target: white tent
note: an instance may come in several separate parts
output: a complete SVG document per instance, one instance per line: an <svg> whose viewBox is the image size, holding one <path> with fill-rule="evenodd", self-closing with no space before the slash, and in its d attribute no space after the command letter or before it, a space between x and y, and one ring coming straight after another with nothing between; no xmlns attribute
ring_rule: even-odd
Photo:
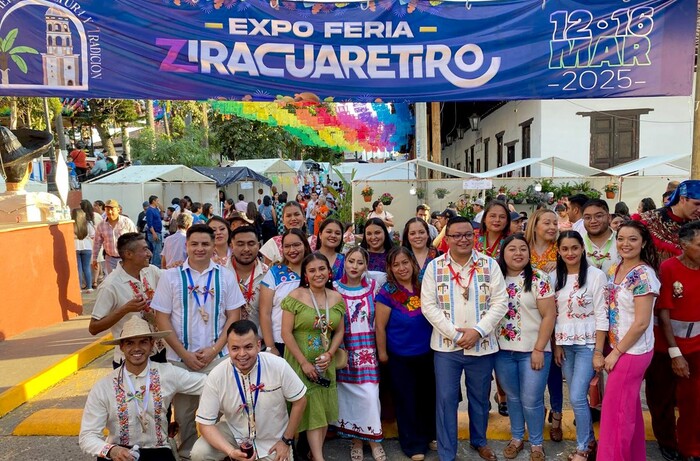
<svg viewBox="0 0 700 461"><path fill-rule="evenodd" d="M298 189L297 185L298 181L296 170L287 164L284 160L278 159L252 159L248 160L240 160L235 162L232 166L240 166L247 167L271 180L279 192L286 191L293 198L295 197Z"/></svg>
<svg viewBox="0 0 700 461"><path fill-rule="evenodd" d="M677 155L651 156L641 158L604 170L604 173L613 176L627 176L639 173L644 176L646 170L653 169L652 175L687 175L690 170L690 154L675 154ZM666 166L668 171L660 171L659 167Z"/></svg>
<svg viewBox="0 0 700 461"><path fill-rule="evenodd" d="M142 210L142 204L151 194L159 197L163 207L169 206L171 199L187 195L197 202L217 204L218 195L216 181L183 165L147 165L145 166L130 166L114 173L82 183L82 197L91 201L114 199L118 201L122 207L124 213L134 220Z"/></svg>
<svg viewBox="0 0 700 461"><path fill-rule="evenodd" d="M554 156L547 157L527 158L481 173L473 173L473 177L488 178L495 177L515 171L528 166L540 164L551 172L551 174L541 173L540 177L569 176L580 177L593 176L602 173L602 170L591 167ZM569 174L562 174L558 171L565 172Z"/></svg>

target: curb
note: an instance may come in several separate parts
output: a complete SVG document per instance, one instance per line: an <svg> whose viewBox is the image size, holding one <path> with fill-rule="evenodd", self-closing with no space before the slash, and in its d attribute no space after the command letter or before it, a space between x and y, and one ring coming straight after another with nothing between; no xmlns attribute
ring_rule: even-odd
<svg viewBox="0 0 700 461"><path fill-rule="evenodd" d="M92 343L65 357L55 364L7 390L0 395L0 418L25 403L32 398L51 387L112 349L114 346L105 346L100 343L111 338L111 333L99 338Z"/></svg>

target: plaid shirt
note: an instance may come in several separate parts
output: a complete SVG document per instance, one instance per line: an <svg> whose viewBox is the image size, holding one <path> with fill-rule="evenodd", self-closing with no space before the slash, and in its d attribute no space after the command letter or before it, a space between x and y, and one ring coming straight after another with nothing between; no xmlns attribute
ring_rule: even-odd
<svg viewBox="0 0 700 461"><path fill-rule="evenodd" d="M127 217L120 215L117 222L114 226L110 225L108 220L104 219L96 228L94 240L93 244L92 261L96 261L99 250L104 246L105 255L118 259L117 241L120 236L126 233L138 231L134 223Z"/></svg>

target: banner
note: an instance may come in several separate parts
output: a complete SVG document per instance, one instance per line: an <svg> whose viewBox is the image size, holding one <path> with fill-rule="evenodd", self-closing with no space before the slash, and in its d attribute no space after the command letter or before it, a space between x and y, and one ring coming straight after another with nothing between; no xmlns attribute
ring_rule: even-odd
<svg viewBox="0 0 700 461"><path fill-rule="evenodd" d="M0 95L80 97L266 101L289 97L299 101L330 101L385 102L622 97L691 94L696 10L696 0L603 1L489 0L444 1L412 0L369 0L335 3L265 0L0 0Z"/></svg>

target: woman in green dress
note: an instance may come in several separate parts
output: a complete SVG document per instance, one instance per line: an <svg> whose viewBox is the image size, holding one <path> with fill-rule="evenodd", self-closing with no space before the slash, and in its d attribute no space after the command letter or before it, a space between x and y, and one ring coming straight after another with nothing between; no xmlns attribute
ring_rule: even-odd
<svg viewBox="0 0 700 461"><path fill-rule="evenodd" d="M285 344L285 358L307 387L307 405L298 431L306 431L313 461L324 461L323 447L328 425L338 419L338 405L335 364L332 357L343 342L345 305L341 296L333 290L331 269L327 258L319 253L314 253L304 258L300 272L302 279L300 287L291 292L280 304L283 311L282 326L282 337Z"/></svg>

